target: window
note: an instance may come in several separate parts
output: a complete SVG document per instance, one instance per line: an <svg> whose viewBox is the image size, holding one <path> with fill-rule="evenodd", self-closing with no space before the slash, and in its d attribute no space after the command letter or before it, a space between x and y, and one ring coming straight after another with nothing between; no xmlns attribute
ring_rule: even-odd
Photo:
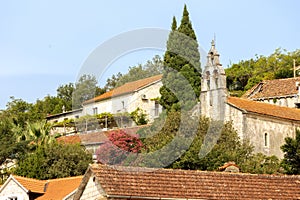
<svg viewBox="0 0 300 200"><path fill-rule="evenodd" d="M78 119L79 119L79 115L76 115L75 118Z"/></svg>
<svg viewBox="0 0 300 200"><path fill-rule="evenodd" d="M154 115L154 116L158 116L159 114L159 105L158 101L155 101Z"/></svg>
<svg viewBox="0 0 300 200"><path fill-rule="evenodd" d="M218 79L219 75L218 77L218 71L216 70L214 70L214 75L216 88L217 90L218 86Z"/></svg>
<svg viewBox="0 0 300 200"><path fill-rule="evenodd" d="M15 197L8 197L7 200L18 200L18 198L14 196Z"/></svg>
<svg viewBox="0 0 300 200"><path fill-rule="evenodd" d="M269 134L268 133L264 133L264 147L269 147Z"/></svg>
<svg viewBox="0 0 300 200"><path fill-rule="evenodd" d="M99 108L95 107L93 109L93 115L97 115L98 113L98 109Z"/></svg>
<svg viewBox="0 0 300 200"><path fill-rule="evenodd" d="M210 72L208 71L206 72L207 86L207 90L210 90Z"/></svg>

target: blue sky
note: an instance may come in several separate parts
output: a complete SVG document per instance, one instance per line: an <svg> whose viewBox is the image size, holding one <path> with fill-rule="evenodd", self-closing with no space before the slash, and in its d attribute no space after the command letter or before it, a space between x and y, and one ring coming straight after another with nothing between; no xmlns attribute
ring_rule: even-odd
<svg viewBox="0 0 300 200"><path fill-rule="evenodd" d="M136 29L152 27L156 28L169 29L174 15L180 21L184 4L187 5L192 23L199 43L205 49L209 49L211 40L216 33L218 51L221 55L221 61L224 66L259 55L269 55L278 47L293 51L300 48L300 31L298 10L300 6L300 1L294 0L252 0L246 1L234 0L204 1L200 0L182 1L160 0L142 1L138 0L126 1L119 1L113 0L109 1L95 0L86 1L66 0L62 1L54 0L28 0L24 1L18 0L7 1L3 0L0 5L0 109L4 109L11 95L32 103L48 94L56 96L56 89L60 85L76 81L79 72L83 64L92 51L107 40L119 34ZM146 50L122 56L109 67L112 73L119 71L126 72L129 66L133 66L139 63L143 63L157 53L163 55L163 51L152 50Z"/></svg>

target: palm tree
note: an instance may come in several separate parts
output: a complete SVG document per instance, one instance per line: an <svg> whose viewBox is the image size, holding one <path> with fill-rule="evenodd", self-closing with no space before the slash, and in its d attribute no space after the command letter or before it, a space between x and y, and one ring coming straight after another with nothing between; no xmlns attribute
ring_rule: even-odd
<svg viewBox="0 0 300 200"><path fill-rule="evenodd" d="M33 145L34 147L38 145L47 145L54 142L56 140L55 139L51 134L50 136L51 125L50 125L44 120L42 121L34 122L32 123L28 122L27 121L25 130L22 131L22 134L19 134L18 141L24 140L29 142L29 145Z"/></svg>

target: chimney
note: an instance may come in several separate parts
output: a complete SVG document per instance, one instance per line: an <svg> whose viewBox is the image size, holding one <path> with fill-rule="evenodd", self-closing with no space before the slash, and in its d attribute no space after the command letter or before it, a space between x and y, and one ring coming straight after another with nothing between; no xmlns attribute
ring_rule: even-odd
<svg viewBox="0 0 300 200"><path fill-rule="evenodd" d="M220 172L221 171L234 173L238 173L240 170L239 166L234 163L236 162L231 161L229 162L227 162L222 166L218 168Z"/></svg>

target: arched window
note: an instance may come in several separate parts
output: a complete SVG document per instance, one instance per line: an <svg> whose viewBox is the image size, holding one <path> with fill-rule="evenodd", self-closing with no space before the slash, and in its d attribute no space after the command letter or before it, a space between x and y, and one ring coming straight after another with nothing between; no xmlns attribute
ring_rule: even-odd
<svg viewBox="0 0 300 200"><path fill-rule="evenodd" d="M268 133L264 133L264 147L269 147L269 134Z"/></svg>
<svg viewBox="0 0 300 200"><path fill-rule="evenodd" d="M207 90L210 90L210 72L208 71L206 71L207 87Z"/></svg>
<svg viewBox="0 0 300 200"><path fill-rule="evenodd" d="M218 77L218 71L216 70L215 69L213 73L214 75L215 82L216 90L218 87L218 79L219 75Z"/></svg>

